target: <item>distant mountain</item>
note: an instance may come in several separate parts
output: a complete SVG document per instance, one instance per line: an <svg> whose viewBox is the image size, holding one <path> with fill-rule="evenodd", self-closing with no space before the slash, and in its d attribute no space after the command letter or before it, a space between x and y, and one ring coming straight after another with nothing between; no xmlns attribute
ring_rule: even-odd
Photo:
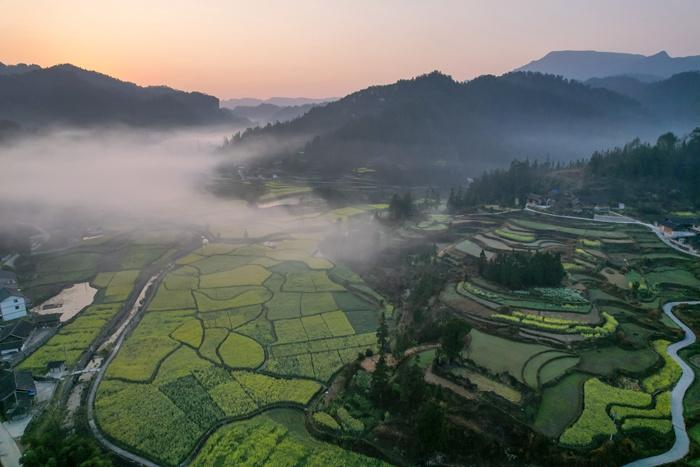
<svg viewBox="0 0 700 467"><path fill-rule="evenodd" d="M667 52L662 51L654 55L648 56L636 54L589 51L553 51L543 57L517 69L514 71L530 71L558 75L571 79L585 81L589 79L623 75L631 75L637 79L641 77L646 77L645 81L657 79L663 79L679 73L700 70L700 56L676 57L670 57Z"/></svg>
<svg viewBox="0 0 700 467"><path fill-rule="evenodd" d="M31 64L31 65L20 63L22 64L10 65L6 65L0 62L0 75L4 75L19 74L31 71L41 69L38 65Z"/></svg>
<svg viewBox="0 0 700 467"><path fill-rule="evenodd" d="M183 92L163 86L143 87L99 73L64 64L47 68L18 66L12 67L4 66L4 70L13 69L13 72L0 73L0 119L11 120L25 126L42 126L58 124L89 126L108 124L119 124L150 127L159 127L224 123L249 124L247 120L231 115L227 109L220 109L217 97L195 92Z"/></svg>
<svg viewBox="0 0 700 467"><path fill-rule="evenodd" d="M251 129L232 139L225 149L240 154L256 153L262 156L250 169L250 173L261 172L315 174L331 177L351 174L354 168L367 167L375 169L374 176L390 183L407 183L464 179L508 162L514 157L565 160L586 156L594 150L619 144L636 136L658 135L660 125L653 111L635 100L618 93L550 75L519 72L499 76L483 76L468 82L457 82L437 71L411 80L403 80L391 85L370 87L323 106L313 108L300 118L266 128Z"/></svg>
<svg viewBox="0 0 700 467"><path fill-rule="evenodd" d="M337 97L323 98L288 97L272 97L268 99L248 98L235 98L221 101L222 107L233 109L241 106L252 107L262 104L272 104L280 107L301 106L311 104L320 104L334 101L338 99Z"/></svg>
<svg viewBox="0 0 700 467"><path fill-rule="evenodd" d="M268 123L285 122L299 117L306 113L312 108L319 104L309 104L289 106L282 106L266 103L253 106L238 106L230 111L232 114L239 117L248 119L253 123L260 126L264 126Z"/></svg>
<svg viewBox="0 0 700 467"><path fill-rule="evenodd" d="M700 72L684 72L673 76L668 79L650 83L641 81L632 77L622 76L603 78L595 78L585 81L587 85L597 88L604 88L629 97L639 102L648 109L654 112L658 117L671 124L676 122L693 121L700 121Z"/></svg>

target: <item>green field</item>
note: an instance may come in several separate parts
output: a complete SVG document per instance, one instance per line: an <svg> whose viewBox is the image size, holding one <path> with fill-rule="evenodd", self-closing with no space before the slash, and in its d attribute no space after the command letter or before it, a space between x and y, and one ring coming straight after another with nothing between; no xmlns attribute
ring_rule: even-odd
<svg viewBox="0 0 700 467"><path fill-rule="evenodd" d="M101 429L122 444L137 449L148 457L167 465L180 463L205 433L226 417L242 416L282 404L303 408L340 368L368 348L376 348L376 329L381 308L378 302L358 295L334 280L333 265L327 260L312 255L318 247L307 240L286 240L272 244L227 245L214 243L198 249L169 274L158 289L145 314L108 368L97 398L97 419ZM355 276L339 269L340 274L372 297L378 296ZM152 405L153 411L169 415L168 423L157 424L158 415L153 413L139 421L138 414ZM136 393L143 388L147 397L132 405L124 394ZM129 430L120 430L121 423L129 423ZM169 441L161 445L153 441L160 438ZM172 433L181 422L181 433ZM234 430L244 424L233 423Z"/></svg>
<svg viewBox="0 0 700 467"><path fill-rule="evenodd" d="M334 445L317 440L309 435L304 428L303 414L294 411L281 409L271 411L247 421L229 424L217 430L207 442L193 461L191 466L258 465L282 465L339 466L358 467L386 465L381 461L348 451Z"/></svg>
<svg viewBox="0 0 700 467"><path fill-rule="evenodd" d="M551 348L543 345L522 343L487 334L474 329L471 333L471 344L463 356L473 361L477 365L488 370L494 374L505 372L522 382L526 383L523 377L523 368L530 359L543 352L551 351Z"/></svg>
<svg viewBox="0 0 700 467"><path fill-rule="evenodd" d="M636 407L643 407L651 404L651 397L647 394L642 392L612 387L595 378L587 380L584 386L584 410L579 419L561 435L560 442L565 445L583 447L592 445L596 439L608 437L617 433L617 428L614 422L607 413L606 409L609 404L623 404Z"/></svg>
<svg viewBox="0 0 700 467"><path fill-rule="evenodd" d="M575 372L561 379L556 385L548 387L543 391L541 400L534 423L535 428L550 438L558 438L568 426L574 422L580 413L583 402L583 383L591 377L582 373Z"/></svg>

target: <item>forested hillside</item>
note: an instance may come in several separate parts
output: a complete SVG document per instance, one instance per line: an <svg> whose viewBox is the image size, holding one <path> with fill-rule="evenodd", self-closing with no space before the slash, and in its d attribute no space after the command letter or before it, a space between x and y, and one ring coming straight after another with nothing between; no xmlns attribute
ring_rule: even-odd
<svg viewBox="0 0 700 467"><path fill-rule="evenodd" d="M8 120L26 127L36 127L61 124L75 126L90 126L116 123L132 126L158 127L210 124L214 123L247 124L248 120L233 116L228 111L219 107L219 101L216 97L196 92L185 92L162 86L143 87L105 75L66 64L45 68L30 66L3 67L4 72L0 73L0 120Z"/></svg>
<svg viewBox="0 0 700 467"><path fill-rule="evenodd" d="M316 173L326 176L339 176L359 167L370 167L376 171L376 177L388 183L421 183L447 180L464 183L466 178L503 165L514 158L543 159L548 156L560 161L585 157L596 149L618 145L640 135L646 137L668 130L659 124L653 108L616 92L549 75L520 72L499 76L483 76L467 82L458 82L438 71L409 80L403 80L391 85L371 87L324 106L312 109L303 116L290 122L251 129L234 136L224 149L233 154L255 154L262 157L253 165L260 171Z"/></svg>
<svg viewBox="0 0 700 467"><path fill-rule="evenodd" d="M700 170L700 127L681 139L672 133L662 134L654 144L642 143L638 138L621 147L601 152L595 152L588 161L578 161L565 165L514 160L508 170L498 170L487 172L474 180L467 189L452 190L447 204L452 210L459 211L482 203L496 203L511 206L517 198L522 205L530 193L546 195L553 191L557 196L567 190L585 199L593 199L603 202L627 202L650 207L654 204L700 206Z"/></svg>

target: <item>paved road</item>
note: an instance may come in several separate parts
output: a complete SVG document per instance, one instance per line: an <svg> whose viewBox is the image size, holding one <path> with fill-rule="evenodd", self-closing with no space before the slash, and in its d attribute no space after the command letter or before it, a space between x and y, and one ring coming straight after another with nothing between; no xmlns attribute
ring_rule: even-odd
<svg viewBox="0 0 700 467"><path fill-rule="evenodd" d="M0 423L0 461L3 467L20 467L20 461L21 453L16 443L4 425L5 424Z"/></svg>
<svg viewBox="0 0 700 467"><path fill-rule="evenodd" d="M652 467L662 465L681 460L688 454L690 441L686 429L683 413L683 400L686 392L692 383L695 376L691 367L678 356L678 352L684 348L691 345L696 341L696 337L692 330L671 312L674 307L681 304L700 304L700 300L691 302L673 302L665 304L663 308L665 313L685 332L684 340L671 344L668 348L668 353L681 367L683 372L680 379L672 391L672 419L675 435L674 445L666 452L658 455L638 460L628 464L624 467Z"/></svg>

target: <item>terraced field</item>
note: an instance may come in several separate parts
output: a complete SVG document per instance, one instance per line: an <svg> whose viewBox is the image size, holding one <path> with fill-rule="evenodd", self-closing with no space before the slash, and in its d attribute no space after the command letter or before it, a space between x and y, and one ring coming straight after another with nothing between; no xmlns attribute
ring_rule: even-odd
<svg viewBox="0 0 700 467"><path fill-rule="evenodd" d="M653 433L663 441L673 431L670 422L670 392L680 375L680 368L667 356L666 349L673 338L669 331L677 327L663 316L650 318L665 301L697 297L700 292L700 265L670 250L652 233L639 225L614 225L574 220L514 214L502 217L500 226L483 226L445 250L447 254L462 254L456 258L479 258L482 248L489 258L510 249L531 250L552 247L561 252L567 276L560 289L512 291L491 283L470 272L469 280L452 285L452 292L443 294L445 304L459 304L460 313L473 313L479 322L488 322L498 335L472 329L469 348L463 355L468 365L458 371L481 392L492 392L513 403L514 411L521 410L512 394L534 394L538 401L531 422L534 428L566 447L591 448L618 434L637 436Z"/></svg>
<svg viewBox="0 0 700 467"><path fill-rule="evenodd" d="M178 267L168 273L140 321L108 368L98 391L95 407L97 420L101 430L116 442L163 464L174 465L182 462L208 430L220 423L254 415L274 407L305 407L343 365L355 359L358 353L377 346L375 333L381 311L377 297L357 276L315 255L316 244L312 241L287 240L275 242L206 245L180 260ZM266 416L260 416L248 422L234 423L219 430L212 439L257 439L267 428L280 431L274 438L282 443L296 442ZM234 452L221 452L221 447L204 448L199 458L204 464L215 458L230 459L253 455L241 446ZM325 457L315 443L314 448L304 455ZM265 452L275 456L274 444ZM346 452L346 459L351 460L357 456Z"/></svg>

